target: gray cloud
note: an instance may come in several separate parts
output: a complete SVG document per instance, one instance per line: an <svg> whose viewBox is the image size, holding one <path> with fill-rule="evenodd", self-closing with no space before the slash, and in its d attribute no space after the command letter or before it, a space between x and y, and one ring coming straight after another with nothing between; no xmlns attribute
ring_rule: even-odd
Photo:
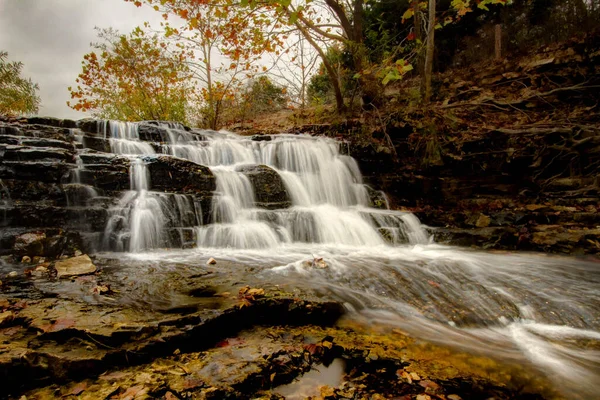
<svg viewBox="0 0 600 400"><path fill-rule="evenodd" d="M0 0L0 49L8 52L10 61L20 61L24 63L23 74L39 84L42 104L39 114L64 118L81 118L86 115L66 107L66 101L70 98L67 87L73 84L81 69L82 56L90 50L90 43L96 41L96 26L102 28L113 27L124 33L148 20L156 27L161 19L157 12L147 8L139 8L122 0Z"/></svg>

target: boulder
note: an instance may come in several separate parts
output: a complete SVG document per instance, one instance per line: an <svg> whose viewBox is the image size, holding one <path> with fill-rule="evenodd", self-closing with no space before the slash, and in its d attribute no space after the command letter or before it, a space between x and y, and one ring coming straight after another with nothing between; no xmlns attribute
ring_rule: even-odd
<svg viewBox="0 0 600 400"><path fill-rule="evenodd" d="M235 169L247 176L254 188L256 203L255 205L260 208L273 209L287 208L291 206L291 202L282 179L276 171L265 165L244 165Z"/></svg>
<svg viewBox="0 0 600 400"><path fill-rule="evenodd" d="M155 191L211 195L216 188L216 183L215 178L209 168L191 161L167 155L161 155L157 156L147 156L142 159L147 165L150 176L151 189Z"/></svg>
<svg viewBox="0 0 600 400"><path fill-rule="evenodd" d="M44 250L44 243L46 240L46 234L43 232L29 232L18 236L15 241L13 248L14 254L23 255L27 255L31 257L43 254Z"/></svg>
<svg viewBox="0 0 600 400"><path fill-rule="evenodd" d="M91 149L106 153L111 153L111 148L109 140L104 138L85 135L83 137L82 144L84 148Z"/></svg>
<svg viewBox="0 0 600 400"><path fill-rule="evenodd" d="M140 139L144 141L155 142L164 142L168 141L169 136L167 130L156 123L152 123L155 121L149 121L145 122L141 122L138 126L138 134Z"/></svg>
<svg viewBox="0 0 600 400"><path fill-rule="evenodd" d="M57 261L55 264L55 268L57 272L57 278L66 278L74 276L85 275L94 273L97 269L88 255L81 255L81 256L69 258L64 260Z"/></svg>
<svg viewBox="0 0 600 400"><path fill-rule="evenodd" d="M76 122L77 127L84 132L95 134L99 134L104 135L104 130L106 126L106 120L102 120L87 118L85 119L81 119Z"/></svg>

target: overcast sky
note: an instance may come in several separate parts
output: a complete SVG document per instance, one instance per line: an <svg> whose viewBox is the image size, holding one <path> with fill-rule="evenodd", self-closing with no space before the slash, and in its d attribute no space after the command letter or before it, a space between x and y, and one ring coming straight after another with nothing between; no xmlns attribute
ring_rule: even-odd
<svg viewBox="0 0 600 400"><path fill-rule="evenodd" d="M40 86L41 106L38 115L77 119L85 117L84 113L72 110L65 104L70 98L67 87L74 84L77 76L81 70L82 55L90 51L90 42L96 41L95 25L101 28L113 27L125 34L145 21L149 21L157 27L161 17L157 12L146 7L139 8L122 0L0 0L0 50L8 51L9 61L22 61L24 65L22 75L30 78Z"/></svg>

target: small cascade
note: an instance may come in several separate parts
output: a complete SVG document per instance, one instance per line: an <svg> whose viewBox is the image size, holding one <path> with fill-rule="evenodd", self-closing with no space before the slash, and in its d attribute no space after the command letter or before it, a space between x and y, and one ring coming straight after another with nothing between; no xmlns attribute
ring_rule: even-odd
<svg viewBox="0 0 600 400"><path fill-rule="evenodd" d="M131 154L154 154L155 151L151 144L140 140L137 123L125 122L108 120L110 121L102 121L103 123L101 127L104 138L109 140L111 151L116 154L122 154L126 155Z"/></svg>

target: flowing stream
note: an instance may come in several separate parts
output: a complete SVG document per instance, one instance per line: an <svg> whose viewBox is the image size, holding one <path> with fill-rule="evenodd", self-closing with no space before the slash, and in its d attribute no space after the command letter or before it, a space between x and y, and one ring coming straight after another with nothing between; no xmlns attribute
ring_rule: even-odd
<svg viewBox="0 0 600 400"><path fill-rule="evenodd" d="M161 126L167 133L162 144L153 146L140 140L134 124L117 124L110 122L105 129L113 151L131 158L131 187L113 208L104 235L104 250L128 252L121 257L150 261L165 261L197 265L208 257L256 266L258 274L266 280L279 280L314 289L325 297L342 301L353 316L368 323L376 322L396 326L418 338L531 366L554 380L559 388L584 398L596 398L600 376L600 264L596 261L546 255L473 251L434 244L417 218L409 213L371 207L370 189L364 185L356 161L340 153L340 143L324 138L276 134L267 140L256 141L225 132L201 131L187 132L175 124ZM208 166L216 178L216 191L212 199L209 221L203 221L201 207L192 196L154 191L147 171L145 157L157 154L168 154ZM286 189L290 204L277 208L258 207L255 189L242 166L267 165L278 174ZM166 227L193 234L193 249L164 251L170 246Z"/></svg>

